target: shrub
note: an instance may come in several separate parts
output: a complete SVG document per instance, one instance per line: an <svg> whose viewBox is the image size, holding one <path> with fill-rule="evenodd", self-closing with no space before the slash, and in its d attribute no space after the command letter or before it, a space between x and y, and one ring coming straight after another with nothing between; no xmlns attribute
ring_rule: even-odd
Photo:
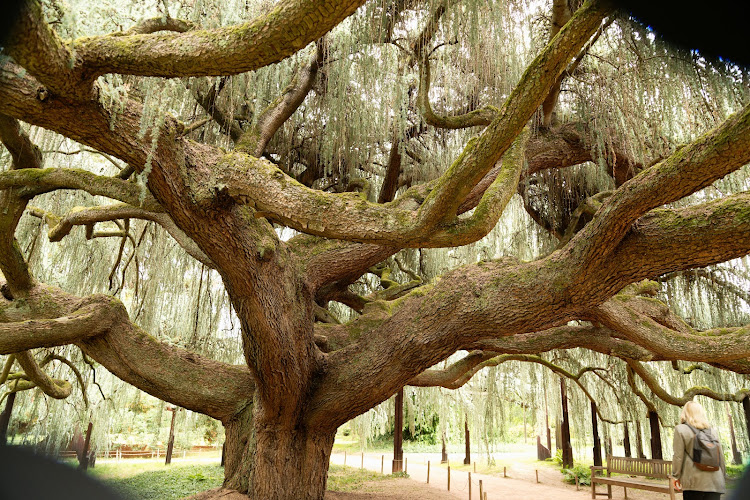
<svg viewBox="0 0 750 500"><path fill-rule="evenodd" d="M570 484L575 484L575 478L578 476L579 484L583 486L587 486L591 484L591 471L589 467L582 465L577 465L570 469L562 469L563 481Z"/></svg>

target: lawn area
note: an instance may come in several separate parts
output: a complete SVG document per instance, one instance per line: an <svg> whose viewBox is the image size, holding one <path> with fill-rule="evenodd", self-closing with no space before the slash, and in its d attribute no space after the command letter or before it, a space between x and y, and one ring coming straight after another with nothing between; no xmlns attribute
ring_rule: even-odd
<svg viewBox="0 0 750 500"><path fill-rule="evenodd" d="M111 463L98 465L93 469L89 469L92 475L110 486L127 499L138 500L146 499L175 500L198 493L202 491L220 486L223 480L224 471L221 466L213 464L174 464L167 466L161 461L134 463Z"/></svg>
<svg viewBox="0 0 750 500"><path fill-rule="evenodd" d="M114 489L124 497L130 500L177 500L221 485L223 478L223 468L213 464L173 464L167 467L160 460L134 463L109 463L98 465L88 471L95 477ZM350 492L358 489L366 482L393 478L393 475L383 475L370 471L335 465L330 465L327 488L332 491Z"/></svg>

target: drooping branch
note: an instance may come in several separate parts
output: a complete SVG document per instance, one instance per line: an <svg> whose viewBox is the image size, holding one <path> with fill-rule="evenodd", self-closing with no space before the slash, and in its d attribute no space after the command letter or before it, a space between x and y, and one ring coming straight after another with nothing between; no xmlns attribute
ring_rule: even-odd
<svg viewBox="0 0 750 500"><path fill-rule="evenodd" d="M40 368L44 368L49 363L54 360L58 361L66 365L74 374L81 390L81 394L85 407L88 408L89 404L86 388L83 378L79 370L71 361L64 357L50 352L39 364Z"/></svg>
<svg viewBox="0 0 750 500"><path fill-rule="evenodd" d="M211 261L192 239L187 236L174 222L169 215L163 212L152 212L126 204L113 204L115 205L88 207L76 207L63 217L58 216L36 208L30 208L30 214L42 218L50 227L48 235L50 241L56 242L68 235L74 226L83 225L90 229L92 237L94 236L93 227L96 223L121 219L141 219L155 222L164 228L186 252L200 262L210 268L215 268L215 264Z"/></svg>
<svg viewBox="0 0 750 500"><path fill-rule="evenodd" d="M30 381L37 385L44 393L53 398L58 399L66 399L71 393L72 387L69 382L62 380L56 380L49 377L41 368L28 350L15 353L16 362L17 361Z"/></svg>
<svg viewBox="0 0 750 500"><path fill-rule="evenodd" d="M118 178L97 175L87 170L54 168L34 169L24 168L24 169L0 172L0 189L19 188L18 195L27 198L55 190L62 189L75 189L84 191L96 196L104 196L133 206L137 206L151 212L163 212L163 208L159 205L150 193L141 189L138 185Z"/></svg>
<svg viewBox="0 0 750 500"><path fill-rule="evenodd" d="M698 334L689 335L669 329L658 329L661 341L648 331L640 333L636 324L633 336L620 332L594 314L593 309L630 283L679 268L698 267L745 255L750 252L750 220L743 216L750 204L750 195L741 194L703 205L678 209L659 209L641 218L606 265L583 285L576 282L580 262L575 259L575 238L564 248L539 261L522 263L506 260L467 266L446 275L436 284L421 287L418 292L388 304L366 306L364 314L350 324L333 327L349 333L355 342L329 355L330 376L340 381L343 377L359 388L356 392L369 404L380 395L391 394L410 379L460 349L483 348L488 339L513 338L523 333L550 329L573 319L595 319L627 340L624 347L647 346L636 358L646 360L655 359L654 352L661 359L712 359L711 363L743 373L747 372L749 354L744 329L733 330L725 335L714 337ZM379 365L375 374L360 365L355 371L349 361L351 356L376 356L376 352L392 352L393 359L386 365ZM581 337L580 348L595 343L587 337ZM610 354L616 346L604 344L603 351ZM507 317L501 311L511 307L513 314ZM328 411L320 411L327 418L334 418ZM618 302L614 298L602 310ZM335 387L327 386L327 390L338 392Z"/></svg>
<svg viewBox="0 0 750 500"><path fill-rule="evenodd" d="M605 369L597 367L585 367L574 373L537 355L525 354L506 354L498 356L494 353L478 351L474 351L445 369L429 369L409 380L408 385L423 387L441 386L450 389L456 389L464 385L477 373L486 367L497 366L509 361L529 362L539 364L559 375L575 382L587 398L591 401L597 402L580 379L583 375L590 372L605 371ZM613 424L622 423L605 417L597 406L597 413L603 421Z"/></svg>
<svg viewBox="0 0 750 500"><path fill-rule="evenodd" d="M619 294L617 298L597 307L593 313L595 319L611 329L619 332L624 338L643 346L655 354L690 361L721 362L749 357L746 347L747 338L750 333L750 325L733 328L723 328L704 331L697 331L669 310L665 304L658 300Z"/></svg>
<svg viewBox="0 0 750 500"><path fill-rule="evenodd" d="M0 353L10 353L21 349L53 346L73 343L119 378L161 399L219 419L229 419L253 400L254 384L248 369L217 362L188 351L160 342L131 323L123 305L111 296L95 295L82 299L46 285L36 285L21 308L13 301L0 302ZM53 395L62 395L61 389L54 389L31 363L27 362L21 365L29 379Z"/></svg>
<svg viewBox="0 0 750 500"><path fill-rule="evenodd" d="M741 389L734 393L721 393L707 387L693 387L688 389L680 396L676 396L671 394L663 388L656 378L644 364L634 360L626 360L628 367L642 379L652 392L654 394L665 402L675 406L684 406L687 402L692 400L696 396L704 396L714 400L740 402L750 394L750 390L746 389Z"/></svg>
<svg viewBox="0 0 750 500"><path fill-rule="evenodd" d="M478 126L487 126L496 118L500 110L493 106L486 106L461 115L439 115L434 112L429 101L429 93L431 82L430 62L429 57L425 55L419 65L419 74L420 80L417 100L418 108L426 123L436 128L449 129L460 129Z"/></svg>

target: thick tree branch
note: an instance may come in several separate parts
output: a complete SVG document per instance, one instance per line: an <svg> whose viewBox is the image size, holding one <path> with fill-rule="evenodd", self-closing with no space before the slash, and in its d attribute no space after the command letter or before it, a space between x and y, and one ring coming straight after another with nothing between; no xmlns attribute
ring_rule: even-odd
<svg viewBox="0 0 750 500"><path fill-rule="evenodd" d="M587 225L571 242L575 241L584 271L577 279L583 282L589 279L591 270L597 267L595 263L604 259L616 248L632 224L645 213L664 204L673 202L709 185L714 181L741 167L750 160L750 104L741 111L728 118L721 126L705 134L690 144L678 150L665 160L644 171L619 189L603 205L592 222Z"/></svg>
<svg viewBox="0 0 750 500"><path fill-rule="evenodd" d="M38 0L26 0L21 3L21 8L14 27L8 37L4 49L15 61L31 73L50 91L55 94L81 100L88 100L93 96L91 85L81 82L80 72L74 68L75 57L44 20L41 5Z"/></svg>
<svg viewBox="0 0 750 500"><path fill-rule="evenodd" d="M8 283L9 290L12 295L22 297L34 284L34 279L28 268L28 266L15 238L15 230L26 205L26 200L19 196L18 190L0 191L0 249L0 268ZM0 140L11 154L12 162L9 173L14 173L22 169L37 170L41 165L41 154L38 148L34 145L15 119L0 114Z"/></svg>
<svg viewBox="0 0 750 500"><path fill-rule="evenodd" d="M0 350L3 354L26 348L46 347L74 343L119 378L165 401L220 419L229 419L251 402L255 385L247 368L228 365L205 358L191 352L159 342L131 323L123 305L114 298L100 295L82 299L48 286L36 285L23 305L15 301L0 302ZM31 380L37 384L34 365L21 365ZM53 394L56 389L47 387Z"/></svg>
<svg viewBox="0 0 750 500"><path fill-rule="evenodd" d="M114 73L147 76L176 77L233 75L254 70L282 60L324 35L363 4L365 0L286 0L271 11L245 24L208 30L193 30L182 33L164 33L129 35L116 34L78 39L73 42L76 49L77 65L89 81L104 73Z"/></svg>

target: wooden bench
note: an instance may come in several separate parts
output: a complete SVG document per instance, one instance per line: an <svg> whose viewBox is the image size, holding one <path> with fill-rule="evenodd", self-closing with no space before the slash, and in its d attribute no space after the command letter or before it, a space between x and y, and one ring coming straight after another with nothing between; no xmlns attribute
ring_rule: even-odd
<svg viewBox="0 0 750 500"><path fill-rule="evenodd" d="M591 466L591 484L592 500L598 495L612 498L612 486L621 486L625 488L625 497L627 500L627 488L639 489L669 494L671 500L675 499L674 481L671 477L672 467L672 461L607 456L607 467L597 466ZM667 484L651 482L631 477L610 477L614 473L649 477L669 480ZM595 488L597 483L607 485L607 493L597 493ZM598 471L606 471L606 476L596 475Z"/></svg>

